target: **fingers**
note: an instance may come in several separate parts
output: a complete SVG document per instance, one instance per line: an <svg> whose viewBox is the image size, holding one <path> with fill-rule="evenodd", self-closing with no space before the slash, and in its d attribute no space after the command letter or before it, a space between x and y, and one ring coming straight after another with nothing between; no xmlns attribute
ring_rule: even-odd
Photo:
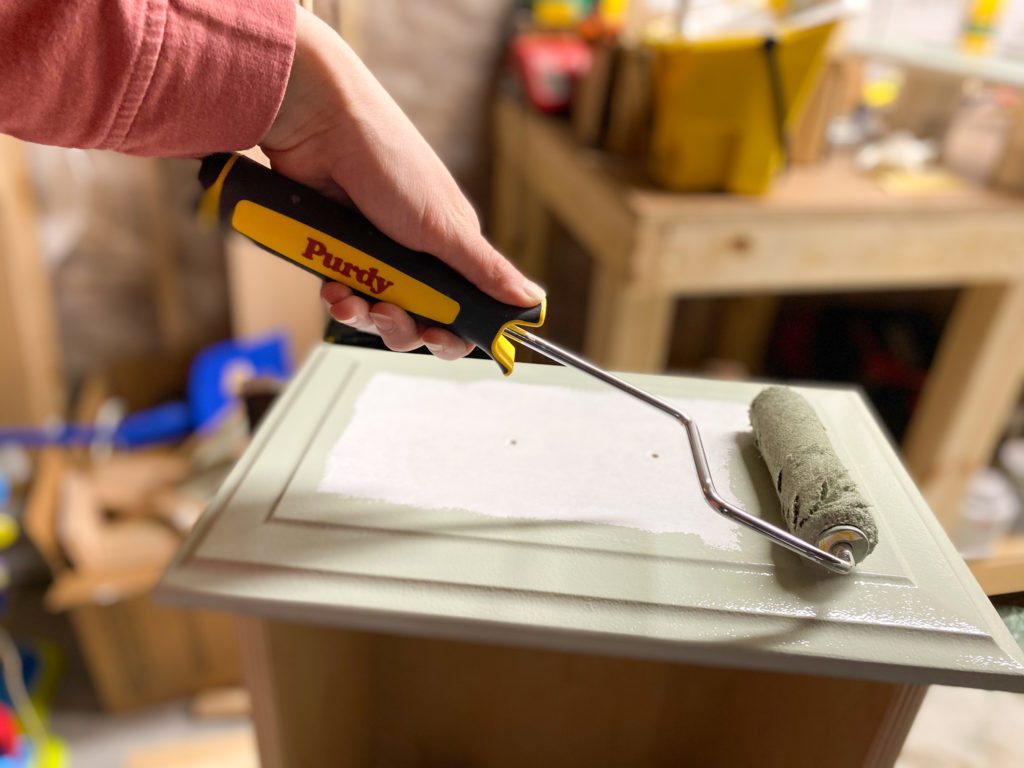
<svg viewBox="0 0 1024 768"><path fill-rule="evenodd" d="M376 328L369 316L370 306L366 300L355 294L347 287L339 283L327 282L321 289L321 297L328 306L329 313L336 320L366 333L376 333Z"/></svg>
<svg viewBox="0 0 1024 768"><path fill-rule="evenodd" d="M378 334L389 349L401 352L413 350L425 344L433 355L445 360L453 360L463 357L471 351L474 346L443 328L420 328L408 313L394 305L382 302L371 305L342 284L328 282L321 288L321 297L328 306L331 316L336 320L364 332Z"/></svg>
<svg viewBox="0 0 1024 768"><path fill-rule="evenodd" d="M389 349L400 352L410 351L421 346L422 342L419 328L413 319L405 311L394 305L381 302L373 305L370 311L369 316L381 338Z"/></svg>
<svg viewBox="0 0 1024 768"><path fill-rule="evenodd" d="M473 345L444 329L438 328L425 328L422 334L423 341L432 354L443 360L456 360L466 355L473 349Z"/></svg>

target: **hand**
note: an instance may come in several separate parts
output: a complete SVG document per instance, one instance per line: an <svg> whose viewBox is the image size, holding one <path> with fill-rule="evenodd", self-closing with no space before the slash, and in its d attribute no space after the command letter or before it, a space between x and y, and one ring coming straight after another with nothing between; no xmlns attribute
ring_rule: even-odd
<svg viewBox="0 0 1024 768"><path fill-rule="evenodd" d="M447 169L397 105L347 45L328 25L300 7L297 11L296 53L281 110L260 145L277 171L339 200L351 202L384 233L407 247L435 255L461 273L482 290L500 301L524 307L536 305L544 296L543 290L525 278L483 238L476 214ZM473 346L445 329L421 326L399 307L383 302L372 304L340 283L325 283L321 295L335 319L363 331L378 332L389 349L405 352L425 344L438 358L455 359L468 353Z"/></svg>

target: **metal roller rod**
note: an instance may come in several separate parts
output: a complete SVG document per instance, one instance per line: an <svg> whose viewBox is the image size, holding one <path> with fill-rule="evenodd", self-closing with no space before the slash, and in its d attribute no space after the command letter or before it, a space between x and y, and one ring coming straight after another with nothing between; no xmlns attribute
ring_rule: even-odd
<svg viewBox="0 0 1024 768"><path fill-rule="evenodd" d="M685 429L704 498L713 509L726 517L754 530L778 544L836 573L848 574L855 565L851 552L845 548L839 550L844 557L823 550L801 539L790 532L769 523L729 503L717 491L708 465L699 430L693 419L658 397L638 388L566 350L522 329L506 328L504 336L560 364L579 370L640 400L677 420Z"/></svg>

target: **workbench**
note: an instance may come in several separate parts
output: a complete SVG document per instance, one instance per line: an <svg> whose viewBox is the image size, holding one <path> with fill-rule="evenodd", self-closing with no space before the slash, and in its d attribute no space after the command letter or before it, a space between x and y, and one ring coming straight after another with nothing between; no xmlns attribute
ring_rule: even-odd
<svg viewBox="0 0 1024 768"><path fill-rule="evenodd" d="M496 103L496 158L491 232L499 248L542 283L547 272L552 224L557 222L583 246L592 262L583 353L607 368L652 373L665 369L677 300L686 297L752 297L737 325L767 325L760 297L767 295L949 288L962 288L902 447L904 461L946 530L953 530L964 489L972 474L989 460L1024 381L1024 201L968 185L938 194L893 196L842 160L791 169L765 197L672 194L652 188L635 162L578 145L565 122L535 113L505 96Z"/></svg>

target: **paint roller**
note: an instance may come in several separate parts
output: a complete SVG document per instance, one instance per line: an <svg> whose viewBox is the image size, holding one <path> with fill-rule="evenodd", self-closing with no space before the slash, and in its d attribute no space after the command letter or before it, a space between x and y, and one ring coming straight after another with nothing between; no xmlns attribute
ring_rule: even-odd
<svg viewBox="0 0 1024 768"><path fill-rule="evenodd" d="M728 503L715 488L697 424L678 408L527 330L544 324L546 303L525 309L496 301L435 257L408 249L389 238L354 209L343 206L240 155L216 154L203 160L199 178L206 190L200 205L201 211L224 222L271 253L320 277L340 282L371 301L386 301L405 309L421 323L446 328L484 350L508 376L513 370L516 343L556 362L577 369L661 411L679 423L685 431L704 498L712 509L811 561L837 573L849 573L877 544L877 531L870 506L839 459L810 403L791 389L770 387L754 398L750 413L755 439L775 484L787 530Z"/></svg>

